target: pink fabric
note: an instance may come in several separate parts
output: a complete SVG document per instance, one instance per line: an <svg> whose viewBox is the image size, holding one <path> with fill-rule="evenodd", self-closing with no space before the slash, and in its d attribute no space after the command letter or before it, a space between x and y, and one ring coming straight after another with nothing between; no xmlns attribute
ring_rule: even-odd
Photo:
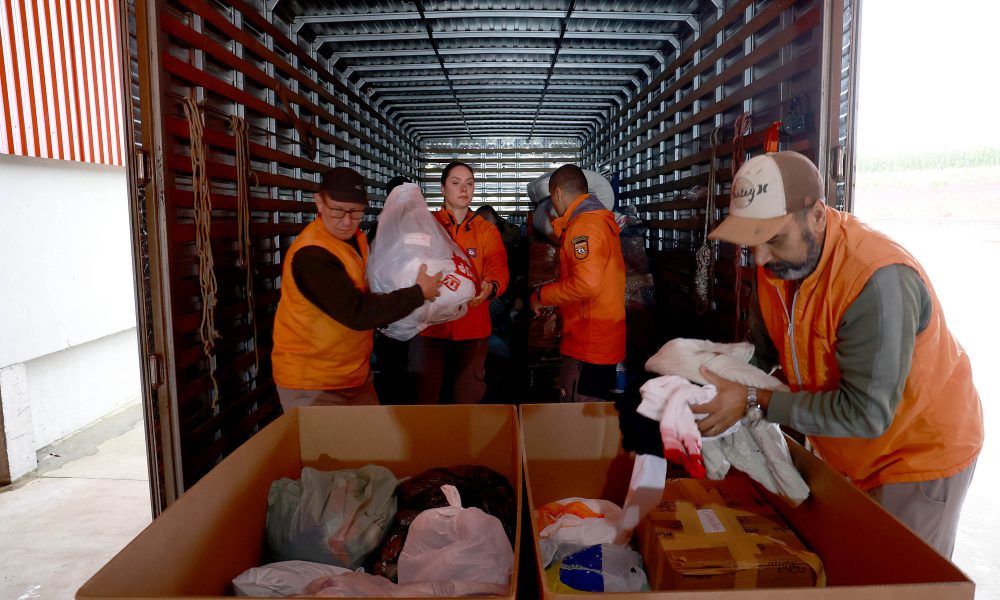
<svg viewBox="0 0 1000 600"><path fill-rule="evenodd" d="M691 476L697 478L706 478L706 472L701 455L702 440L691 405L709 402L716 394L715 386L701 386L692 383L681 377L671 375L650 379L640 389L642 401L637 409L638 413L659 422L665 458L675 463L682 464Z"/></svg>

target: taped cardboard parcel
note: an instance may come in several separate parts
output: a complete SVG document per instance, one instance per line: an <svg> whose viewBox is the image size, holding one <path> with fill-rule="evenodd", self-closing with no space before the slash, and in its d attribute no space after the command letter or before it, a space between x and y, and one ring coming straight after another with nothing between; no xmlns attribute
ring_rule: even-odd
<svg viewBox="0 0 1000 600"><path fill-rule="evenodd" d="M812 496L796 508L758 486L758 490L807 547L822 559L826 575L826 588L809 588L665 591L626 594L604 593L599 597L614 600L699 600L737 598L744 600L836 599L841 600L909 599L920 600L973 600L975 585L962 572L828 466L790 439L791 457L811 488ZM546 503L572 496L607 499L622 505L628 485L633 459L621 449L617 413L609 403L582 403L520 406L525 484L529 514ZM544 599L579 600L580 594L553 593L545 587L542 567L538 560L537 529L531 519L534 557L523 557L535 561L536 578Z"/></svg>
<svg viewBox="0 0 1000 600"><path fill-rule="evenodd" d="M473 463L488 467L508 477L518 499L513 578L507 598L516 598L521 530L521 463L516 408L502 405L454 406L397 406L315 407L296 409L274 421L217 466L158 517L77 592L76 599L156 599L232 597L231 580L240 573L263 562L267 495L272 481L283 477L298 478L302 467L309 466L324 470L355 468L372 462L389 468L398 477L412 476L430 468Z"/></svg>

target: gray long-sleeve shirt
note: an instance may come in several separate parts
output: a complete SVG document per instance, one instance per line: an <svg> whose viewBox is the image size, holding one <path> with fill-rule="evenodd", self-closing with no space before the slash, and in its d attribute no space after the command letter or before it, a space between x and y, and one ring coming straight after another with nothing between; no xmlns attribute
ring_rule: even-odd
<svg viewBox="0 0 1000 600"><path fill-rule="evenodd" d="M773 392L767 412L768 421L789 426L804 434L838 437L874 438L882 434L890 425L910 371L916 335L926 328L932 312L931 297L919 276L913 269L903 265L890 265L876 270L855 300L847 309L837 331L836 360L842 374L838 389L815 392ZM755 297L751 307L748 337L757 350L754 363L765 370L779 362L777 350L768 335L761 316L758 302ZM786 375L794 380L794 372Z"/></svg>

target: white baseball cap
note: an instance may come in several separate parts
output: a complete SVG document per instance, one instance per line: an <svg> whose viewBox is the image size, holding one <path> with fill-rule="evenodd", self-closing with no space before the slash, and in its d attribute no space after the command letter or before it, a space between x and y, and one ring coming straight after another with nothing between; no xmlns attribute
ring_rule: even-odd
<svg viewBox="0 0 1000 600"><path fill-rule="evenodd" d="M805 156L796 152L784 151L755 156L744 163L736 174L731 189L729 214L707 237L713 240L720 240L743 246L757 246L765 243L777 234L798 210L810 207L818 200L825 198L825 189L821 175L815 165Z"/></svg>

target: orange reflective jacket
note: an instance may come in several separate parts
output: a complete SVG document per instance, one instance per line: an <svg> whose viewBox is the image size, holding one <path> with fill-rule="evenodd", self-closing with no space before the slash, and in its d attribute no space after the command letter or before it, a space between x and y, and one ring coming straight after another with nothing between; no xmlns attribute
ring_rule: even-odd
<svg viewBox="0 0 1000 600"><path fill-rule="evenodd" d="M476 274L479 278L477 285L477 293L486 282L496 282L498 296L506 290L509 280L506 250L498 229L494 225L470 212L466 216L462 223L458 223L452 213L446 208L442 208L433 214L452 238L466 253L473 265ZM431 326L422 331L420 335L456 340L465 340L489 337L492 329L487 301L475 307L470 307L465 315L457 320Z"/></svg>
<svg viewBox="0 0 1000 600"><path fill-rule="evenodd" d="M794 290L794 283L771 277L762 267L758 268L758 292L762 316L770 337L780 352L782 365L792 391L818 391L839 389L841 375L837 362L837 329L845 313L877 269L894 264L906 265L918 273L932 299L933 309L927 327L916 335L911 367L897 410L887 430L876 438L810 436L810 440L829 464L865 490L887 483L916 482L948 477L962 471L974 461L983 443L983 419L979 396L973 384L969 358L947 328L939 302L922 267L902 247L849 215L827 207L827 226L822 255L815 271ZM790 328L787 311L792 311Z"/></svg>
<svg viewBox="0 0 1000 600"><path fill-rule="evenodd" d="M554 233L561 236L560 269L557 281L543 286L539 292L542 305L559 307L562 320L562 337L559 354L593 364L616 364L624 359L626 338L625 317L625 269L619 235L620 231L612 213L587 194L583 194L574 199L563 215L553 222Z"/></svg>
<svg viewBox="0 0 1000 600"><path fill-rule="evenodd" d="M292 260L298 250L309 245L322 247L338 258L357 288L364 292L368 291L365 275L368 253L367 239L360 231L354 235L361 252L360 256L349 244L334 237L327 231L320 220L316 219L303 230L292 244L283 262L281 296L276 315L273 335L274 345L272 352L273 378L278 385L291 389L332 390L359 386L365 382L369 374L369 364L373 343L373 330L358 331L350 329L329 316L304 297L296 285L292 273Z"/></svg>

